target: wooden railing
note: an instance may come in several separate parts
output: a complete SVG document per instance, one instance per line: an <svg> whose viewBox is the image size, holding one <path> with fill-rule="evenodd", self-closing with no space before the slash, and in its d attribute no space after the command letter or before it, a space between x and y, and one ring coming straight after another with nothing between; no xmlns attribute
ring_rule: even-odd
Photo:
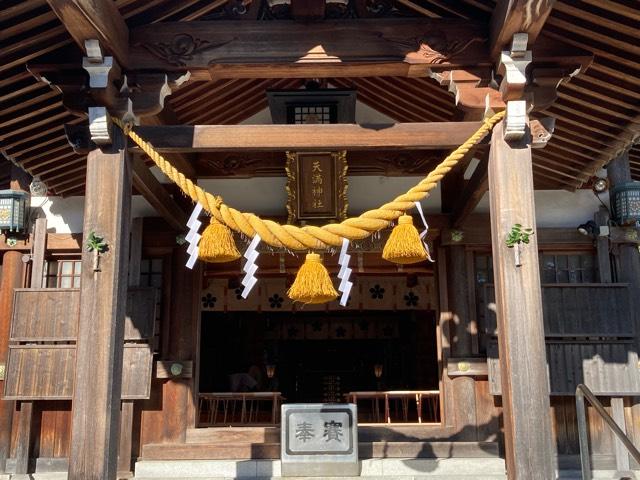
<svg viewBox="0 0 640 480"><path fill-rule="evenodd" d="M9 351L4 384L4 398L16 400L64 400L72 398L76 358L76 346L80 308L80 289L55 289L43 288L39 289L15 289L13 311L9 342ZM122 399L144 399L149 398L152 369L152 350L148 342L154 335L156 289L148 287L135 287L128 290L124 338L122 388Z"/></svg>
<svg viewBox="0 0 640 480"><path fill-rule="evenodd" d="M640 453L623 430L607 412L603 406L591 390L583 384L579 384L575 390L576 402L577 420L579 441L582 476L583 480L592 480L592 473L589 449L588 428L585 400L590 403L598 414L615 435L621 444L626 450L617 447L616 456L616 465L618 478L635 478L634 474L630 471L627 450L636 461L640 464ZM622 395L611 394L612 397L621 397ZM620 421L624 422L624 413Z"/></svg>

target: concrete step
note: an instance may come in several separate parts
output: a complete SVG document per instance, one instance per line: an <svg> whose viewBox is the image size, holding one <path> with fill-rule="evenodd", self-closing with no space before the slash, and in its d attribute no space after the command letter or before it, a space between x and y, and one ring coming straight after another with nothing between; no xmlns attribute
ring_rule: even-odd
<svg viewBox="0 0 640 480"><path fill-rule="evenodd" d="M504 460L499 458L442 458L440 459L369 459L361 461L361 478L365 477L372 480L376 478L423 478L431 480L439 478L452 480L473 479L478 480L485 479L489 480L506 479ZM235 461L213 460L185 461L144 461L136 462L135 478L151 480L205 478L213 479L230 478L238 479L259 478L270 479L280 477L280 460L255 460Z"/></svg>
<svg viewBox="0 0 640 480"><path fill-rule="evenodd" d="M280 443L220 442L214 443L158 444L148 444L143 446L141 460L205 460L222 459L237 460L260 459L280 459ZM362 459L373 458L489 458L498 457L498 444L494 442L359 442L359 455Z"/></svg>

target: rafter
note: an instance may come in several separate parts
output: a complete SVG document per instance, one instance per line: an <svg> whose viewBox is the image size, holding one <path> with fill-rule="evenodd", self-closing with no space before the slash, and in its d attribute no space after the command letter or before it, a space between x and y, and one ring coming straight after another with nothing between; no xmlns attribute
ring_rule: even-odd
<svg viewBox="0 0 640 480"><path fill-rule="evenodd" d="M101 47L114 56L121 66L128 67L129 33L128 28L115 3L110 0L47 0L52 9L79 46L84 52L86 40L97 39L100 43Z"/></svg>
<svg viewBox="0 0 640 480"><path fill-rule="evenodd" d="M555 4L555 0L498 0L491 19L491 35L490 54L492 59L497 60L501 51L507 49L516 33L527 33L529 37L529 45L534 44Z"/></svg>

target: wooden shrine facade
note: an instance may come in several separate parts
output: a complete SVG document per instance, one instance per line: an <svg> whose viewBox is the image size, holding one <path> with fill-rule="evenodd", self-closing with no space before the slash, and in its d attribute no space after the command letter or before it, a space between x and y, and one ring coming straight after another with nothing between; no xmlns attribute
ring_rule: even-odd
<svg viewBox="0 0 640 480"><path fill-rule="evenodd" d="M373 457L379 441L470 442L495 454L502 443L509 478L534 478L553 479L556 452L565 457L577 454L571 389L583 382L611 398L611 410L617 419L628 417L627 432L638 441L637 316L640 262L634 228L612 228L608 239L584 237L565 229L536 229L517 266L505 240L514 224L535 227L534 188L574 190L591 184L595 172L608 162L611 187L632 180L638 158L633 146L640 112L634 90L640 82L640 55L634 42L637 11L618 2L523 0L465 1L449 7L436 0L386 2L379 8L358 0L340 8L332 2L287 2L281 11L261 2L165 2L155 10L141 1L50 0L13 3L0 17L9 27L0 39L0 102L0 149L12 163L12 188L27 190L19 170L41 178L52 195L85 194L82 236L50 234L40 218L32 236L3 247L0 324L0 360L5 363L0 418L0 470L32 471L32 460L63 462L71 479L112 479L131 471L132 460L222 458L230 452L204 442L209 434L199 432L199 346L203 297L222 291L226 308L238 298L229 292L241 267L237 264L212 270L184 268L188 255L175 236L184 232L190 206L176 187L166 187L149 171L150 162L111 118L126 121L185 177L284 176L286 152L348 151L356 174L425 175L444 154L463 143L489 116L504 111L504 119L442 180L442 214L434 217L429 237L437 263L402 270L383 264L375 248L363 262L358 293L366 292L366 273L382 279L400 274L429 278L436 337L438 414L430 425L406 425L386 430L367 425L360 439ZM354 88L364 104L394 120L390 123L269 125L244 123L267 107L266 90L300 89L309 79L327 88ZM45 260L62 251L81 261L78 285L70 289L42 289ZM579 268L582 282L545 281L545 257L591 257L598 268ZM593 449L624 467L624 454L594 419L590 422ZM279 277L285 285L297 260L288 263L279 250L260 266L265 277ZM140 194L162 219L132 219L132 193ZM255 450L244 444L235 455L274 457L264 437ZM84 244L96 232L109 242L105 252L88 251ZM471 215L486 192L490 200L490 217ZM469 180L463 175L473 156L481 160ZM602 22L613 34L601 34L585 27ZM144 276L157 276L156 289L143 288ZM159 271L142 271L142 261L156 261ZM357 311L373 309L361 298ZM25 269L21 253L32 251ZM589 322L575 312L588 311ZM570 371L573 381L560 381Z"/></svg>

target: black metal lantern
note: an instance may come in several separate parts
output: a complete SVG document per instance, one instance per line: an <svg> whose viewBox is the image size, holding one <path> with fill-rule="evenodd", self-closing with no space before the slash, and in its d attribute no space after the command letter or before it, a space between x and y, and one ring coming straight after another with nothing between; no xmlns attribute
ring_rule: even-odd
<svg viewBox="0 0 640 480"><path fill-rule="evenodd" d="M619 225L635 225L640 224L640 182L630 182L614 186L610 191L610 198L613 220Z"/></svg>
<svg viewBox="0 0 640 480"><path fill-rule="evenodd" d="M0 190L0 231L19 232L25 231L26 227L26 219L27 205L29 198L28 192L13 190Z"/></svg>

